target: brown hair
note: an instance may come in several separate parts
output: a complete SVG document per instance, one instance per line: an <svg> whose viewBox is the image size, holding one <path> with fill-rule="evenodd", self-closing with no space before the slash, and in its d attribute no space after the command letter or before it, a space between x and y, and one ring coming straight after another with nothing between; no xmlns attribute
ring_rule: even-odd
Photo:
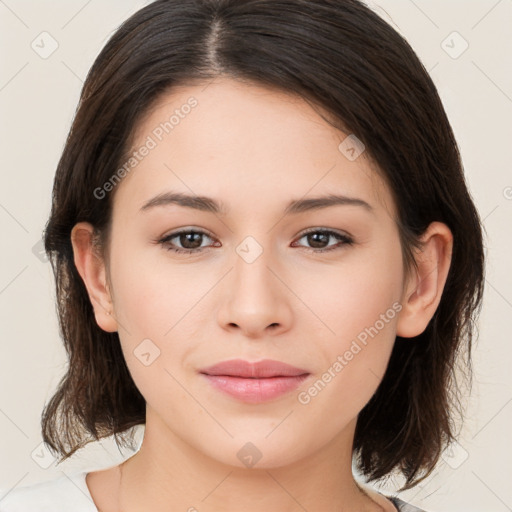
<svg viewBox="0 0 512 512"><path fill-rule="evenodd" d="M51 212L44 234L45 247L56 278L57 304L61 333L69 359L67 371L42 414L42 440L64 460L88 442L112 435L125 442L128 428L145 423L145 401L133 381L124 360L117 333L108 333L98 327L86 289L74 263L70 232L76 222L87 221L95 227L100 248L106 256L114 192L101 199L93 192L107 182L125 159L136 126L158 98L175 86L207 81L222 75L299 95L325 111L333 125L360 138L391 190L398 210L398 226L406 270L415 264L412 250L419 245L419 238L433 220L445 223L452 231L454 242L451 265L439 306L424 332L412 340L397 337L386 374L373 397L359 414L353 445L358 467L369 480L381 479L397 468L406 478L405 490L430 475L446 444L455 439L454 412L460 412L460 388L454 376L458 354L466 353L465 375L471 382L471 345L475 327L473 321L481 307L484 279L484 259L481 222L466 185L456 140L432 80L408 43L373 11L357 0L157 0L135 13L120 26L97 57L85 81L77 111L56 171Z"/></svg>

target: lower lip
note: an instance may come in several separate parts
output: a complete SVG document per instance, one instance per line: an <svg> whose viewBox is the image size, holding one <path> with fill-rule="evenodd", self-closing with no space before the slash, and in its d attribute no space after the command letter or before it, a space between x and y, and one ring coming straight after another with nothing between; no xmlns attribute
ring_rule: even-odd
<svg viewBox="0 0 512 512"><path fill-rule="evenodd" d="M201 374L216 388L242 401L249 403L259 403L271 400L296 389L310 374L304 374L299 376L287 377L255 378L246 378L227 376L214 376L205 374Z"/></svg>

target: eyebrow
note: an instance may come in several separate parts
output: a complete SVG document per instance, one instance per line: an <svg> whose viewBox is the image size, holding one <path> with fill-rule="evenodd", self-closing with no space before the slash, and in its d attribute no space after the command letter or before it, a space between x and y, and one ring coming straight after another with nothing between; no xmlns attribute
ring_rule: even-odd
<svg viewBox="0 0 512 512"><path fill-rule="evenodd" d="M146 202L139 211L144 212L155 207L175 204L176 205L208 212L220 215L226 215L228 211L227 207L221 202L209 197L203 196L190 195L176 192L166 192L159 194ZM284 211L284 215L303 213L303 212L323 209L328 207L344 205L358 206L371 213L374 213L374 208L364 200L357 198L349 197L342 195L330 194L328 195L304 199L292 200L286 207Z"/></svg>

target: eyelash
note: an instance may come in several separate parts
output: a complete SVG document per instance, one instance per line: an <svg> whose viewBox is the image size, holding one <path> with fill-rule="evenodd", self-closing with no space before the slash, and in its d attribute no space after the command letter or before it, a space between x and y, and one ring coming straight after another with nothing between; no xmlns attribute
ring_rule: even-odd
<svg viewBox="0 0 512 512"><path fill-rule="evenodd" d="M327 229L314 228L303 233L298 240L299 240L309 234L314 233L320 233L331 236L331 235L343 243L327 248L317 249L301 246L302 247L310 252L317 253L329 252L335 250L340 249L345 245L353 245L354 241L349 236ZM191 249L185 249L172 247L169 241L182 234L188 234L192 233L196 234L205 235L210 238L213 238L207 232L200 230L186 229L172 233L159 240L158 243L168 250L176 253L189 254L202 252L206 249L210 249L211 247Z"/></svg>

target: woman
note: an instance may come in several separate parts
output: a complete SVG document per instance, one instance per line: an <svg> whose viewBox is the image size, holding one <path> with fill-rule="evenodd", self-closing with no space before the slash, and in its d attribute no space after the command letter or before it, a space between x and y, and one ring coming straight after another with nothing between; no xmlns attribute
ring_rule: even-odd
<svg viewBox="0 0 512 512"><path fill-rule="evenodd" d="M91 67L55 178L52 209L45 233L45 246L56 276L60 326L69 358L69 369L42 415L43 441L64 460L90 441L112 435L124 442L131 427L145 424L144 439L136 453L119 465L12 491L0 501L0 511L39 509L110 512L143 510L234 511L418 511L398 498L379 493L353 478L352 462L370 483L398 471L407 490L429 476L446 445L454 439L452 375L456 353L471 351L472 325L482 299L484 259L480 219L466 186L456 141L433 82L406 40L358 0L156 0L133 15L114 34Z"/></svg>

